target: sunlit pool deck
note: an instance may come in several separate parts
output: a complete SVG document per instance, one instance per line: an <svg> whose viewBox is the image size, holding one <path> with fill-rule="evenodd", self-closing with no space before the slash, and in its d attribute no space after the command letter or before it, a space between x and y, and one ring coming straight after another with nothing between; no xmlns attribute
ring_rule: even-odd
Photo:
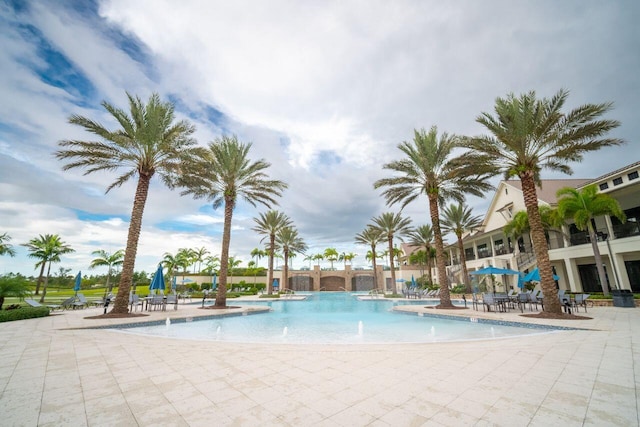
<svg viewBox="0 0 640 427"><path fill-rule="evenodd" d="M83 329L89 327L213 315L213 310L201 310L198 305L180 305L178 311L152 312L147 318L90 320L83 317L100 314L102 308L68 311L46 318L0 324L0 405L3 425L46 426L155 425L319 426L499 425L510 426L639 425L640 341L640 310L631 308L593 307L585 314L593 320L575 321L540 320L521 317L519 312L493 313L470 310L446 311L442 314L573 327L585 329L506 339L451 343L328 345L252 344L206 341L190 341L126 334L107 329ZM406 309L418 312L443 312L414 305ZM242 305L240 300L229 300L229 304Z"/></svg>

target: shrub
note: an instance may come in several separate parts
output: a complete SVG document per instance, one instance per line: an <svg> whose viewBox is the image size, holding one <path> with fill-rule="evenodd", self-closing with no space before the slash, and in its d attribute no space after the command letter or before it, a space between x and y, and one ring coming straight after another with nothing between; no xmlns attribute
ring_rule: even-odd
<svg viewBox="0 0 640 427"><path fill-rule="evenodd" d="M45 317L49 315L49 307L24 307L19 309L9 310L4 310L0 311L0 322L4 322L20 320L34 318Z"/></svg>
<svg viewBox="0 0 640 427"><path fill-rule="evenodd" d="M466 286L463 284L458 284L452 288L450 292L454 294L464 294L466 291Z"/></svg>

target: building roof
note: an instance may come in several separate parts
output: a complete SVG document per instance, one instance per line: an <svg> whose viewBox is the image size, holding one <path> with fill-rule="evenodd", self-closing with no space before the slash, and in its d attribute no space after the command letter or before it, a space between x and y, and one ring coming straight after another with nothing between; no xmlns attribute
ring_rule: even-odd
<svg viewBox="0 0 640 427"><path fill-rule="evenodd" d="M556 193L560 188L568 187L577 188L589 181L586 179L546 179L541 181L541 186L536 186L537 194L538 199L551 205L555 205L557 201ZM521 180L506 180L504 183L518 189L518 190L522 191Z"/></svg>
<svg viewBox="0 0 640 427"><path fill-rule="evenodd" d="M640 165L640 161L638 161L633 163L613 171L607 173L599 177L592 179L588 180L580 185L579 187L583 187L596 182L604 180L612 176L616 175L629 169L632 169Z"/></svg>

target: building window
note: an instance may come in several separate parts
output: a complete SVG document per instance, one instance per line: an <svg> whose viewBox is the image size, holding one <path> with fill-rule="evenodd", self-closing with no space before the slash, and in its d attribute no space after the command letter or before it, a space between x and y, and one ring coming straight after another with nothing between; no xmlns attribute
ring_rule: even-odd
<svg viewBox="0 0 640 427"><path fill-rule="evenodd" d="M616 186L622 184L623 181L621 177L620 177L613 179L613 184Z"/></svg>
<svg viewBox="0 0 640 427"><path fill-rule="evenodd" d="M599 185L599 189L601 190L605 190L609 188L608 183L603 183Z"/></svg>
<svg viewBox="0 0 640 427"><path fill-rule="evenodd" d="M631 180L637 179L639 176L638 170L628 174L628 179Z"/></svg>

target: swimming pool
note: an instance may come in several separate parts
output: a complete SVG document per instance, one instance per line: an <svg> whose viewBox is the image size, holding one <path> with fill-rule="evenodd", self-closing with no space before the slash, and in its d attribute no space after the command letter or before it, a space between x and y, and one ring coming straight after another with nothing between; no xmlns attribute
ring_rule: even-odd
<svg viewBox="0 0 640 427"><path fill-rule="evenodd" d="M167 324L123 328L119 330L131 333L185 339L256 343L344 344L375 343L425 343L493 339L553 332L553 330L509 325L500 322L490 323L478 322L468 318L461 320L444 319L433 316L408 315L392 311L393 306L409 302L384 299L360 301L354 294L322 292L310 294L305 301L286 300L234 301L234 305L267 305L272 309L268 313L245 316L237 316L178 322ZM426 305L424 301L413 301L410 303Z"/></svg>

